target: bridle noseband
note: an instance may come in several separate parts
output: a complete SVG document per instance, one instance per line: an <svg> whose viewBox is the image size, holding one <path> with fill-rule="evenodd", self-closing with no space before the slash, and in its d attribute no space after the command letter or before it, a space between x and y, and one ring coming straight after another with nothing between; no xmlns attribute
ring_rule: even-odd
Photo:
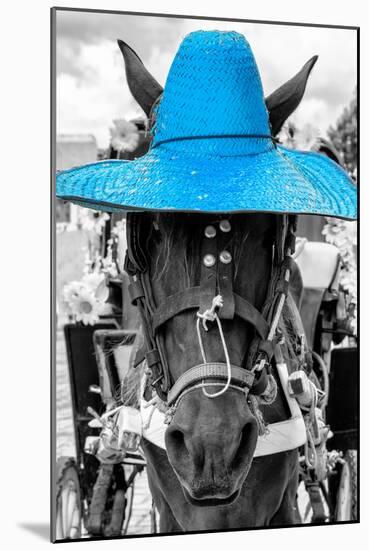
<svg viewBox="0 0 369 550"><path fill-rule="evenodd" d="M227 247L227 233L232 229L229 219L223 216L219 221L220 231L216 239L212 226L205 226L201 248L202 266L199 286L187 288L167 297L162 303L156 305L152 290L146 247L149 225L152 221L149 214L129 212L127 216L127 250L125 267L130 279L129 291L132 303L137 306L140 314L146 347L145 356L141 353L136 365L145 359L150 383L161 400L173 407L183 396L194 389L201 388L209 398L222 394L226 385L247 394L262 395L268 384L268 374L279 336L277 328L287 293L295 242L296 216L286 215L277 215L276 232L274 240L272 271L264 305L261 312L249 302L233 291L232 257ZM255 328L255 336L250 345L246 369L231 364L227 358L226 345L222 339L226 358L226 363L208 362L202 349L203 363L190 368L171 385L168 365L164 348L162 327L171 319L187 310L197 310L197 331L201 342L201 333L207 322L216 320L222 338L221 320L232 320L236 315ZM214 394L208 394L205 389L209 385L224 389ZM217 306L216 299L221 296L223 304Z"/></svg>

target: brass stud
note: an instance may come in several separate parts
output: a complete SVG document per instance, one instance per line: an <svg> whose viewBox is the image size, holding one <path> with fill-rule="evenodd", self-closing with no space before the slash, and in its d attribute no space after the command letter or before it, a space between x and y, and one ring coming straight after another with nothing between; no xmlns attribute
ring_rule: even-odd
<svg viewBox="0 0 369 550"><path fill-rule="evenodd" d="M216 235L216 229L214 226L210 225L206 226L206 227L204 232L206 237L209 238L214 238Z"/></svg>
<svg viewBox="0 0 369 550"><path fill-rule="evenodd" d="M216 261L215 256L211 254L204 255L203 262L206 267L210 267L214 266Z"/></svg>
<svg viewBox="0 0 369 550"><path fill-rule="evenodd" d="M231 225L229 221L230 220L221 220L219 225L220 229L222 232L226 233L231 231Z"/></svg>
<svg viewBox="0 0 369 550"><path fill-rule="evenodd" d="M224 250L224 251L221 252L219 257L220 261L224 264L229 264L232 260L232 256L229 252Z"/></svg>

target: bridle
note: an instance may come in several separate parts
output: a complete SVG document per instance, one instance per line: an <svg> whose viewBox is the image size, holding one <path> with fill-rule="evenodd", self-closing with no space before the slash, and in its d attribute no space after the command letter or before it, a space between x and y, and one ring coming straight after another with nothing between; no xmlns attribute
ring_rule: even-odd
<svg viewBox="0 0 369 550"><path fill-rule="evenodd" d="M159 398L169 406L173 406L188 392L199 387L216 386L223 387L226 380L229 387L257 396L263 395L267 387L272 360L279 345L280 337L278 326L284 303L287 295L295 245L296 216L281 214L276 216L276 230L273 242L272 270L264 305L260 311L249 302L233 291L232 258L226 246L227 235L232 229L229 215L219 216L219 232L213 225L205 226L201 246L202 265L199 286L189 287L168 297L159 304L155 303L151 284L146 246L152 216L143 212L127 212L127 248L125 268L130 280L129 290L132 303L139 309L146 349L138 353L137 365L146 359L146 373ZM163 341L163 328L168 321L183 311L196 310L199 321L211 312L214 318L208 317L208 321L232 320L236 316L251 324L255 329L255 336L250 345L246 368L230 364L229 360L224 363L214 363L206 361L189 369L172 384ZM214 307L214 298L222 296L222 307ZM204 392L209 398L213 396Z"/></svg>

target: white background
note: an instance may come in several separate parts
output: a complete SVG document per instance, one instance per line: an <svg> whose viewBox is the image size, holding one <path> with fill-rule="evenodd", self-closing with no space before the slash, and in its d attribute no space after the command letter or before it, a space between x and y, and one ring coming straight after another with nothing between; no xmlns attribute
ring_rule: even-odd
<svg viewBox="0 0 369 550"><path fill-rule="evenodd" d="M1 13L1 104L0 133L2 154L0 184L1 200L1 333L1 433L0 506L1 544L3 548L38 548L47 544L47 527L49 519L49 438L50 336L49 291L50 283L49 224L50 198L49 156L49 100L50 94L49 57L49 8L54 4L47 0L3 3ZM365 313L368 303L366 240L368 233L367 213L369 180L367 154L363 154L361 172L362 234L362 273L361 300L363 341L362 346L361 392L362 482L361 525L335 526L206 535L137 539L86 543L101 548L168 548L174 544L177 548L209 546L244 546L248 548L351 548L360 549L367 546L365 539L368 535L368 478L369 464L368 441L368 394L369 382L365 348L367 323ZM364 12L365 2L357 0L328 2L313 0L302 2L294 0L239 2L232 0L215 4L188 0L182 3L159 0L153 2L138 0L127 2L108 0L70 0L58 4L63 6L202 15L268 20L354 25L360 25L362 30L361 61L361 151L368 151L368 34L369 18Z"/></svg>

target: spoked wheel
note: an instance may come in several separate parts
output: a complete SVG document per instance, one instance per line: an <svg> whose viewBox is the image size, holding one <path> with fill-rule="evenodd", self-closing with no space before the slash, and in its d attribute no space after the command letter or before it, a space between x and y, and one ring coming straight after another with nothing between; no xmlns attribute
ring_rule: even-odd
<svg viewBox="0 0 369 550"><path fill-rule="evenodd" d="M344 456L345 461L342 467L339 486L337 491L336 504L336 515L335 519L337 522L348 521L352 521L357 519L357 450L347 450Z"/></svg>
<svg viewBox="0 0 369 550"><path fill-rule="evenodd" d="M158 533L158 524L157 511L153 500L152 499L152 504L150 512L151 528L151 533Z"/></svg>
<svg viewBox="0 0 369 550"><path fill-rule="evenodd" d="M56 540L71 539L76 539L81 537L82 512L81 499L81 492L79 480L78 470L74 459L70 457L60 457L57 462L56 511Z"/></svg>

